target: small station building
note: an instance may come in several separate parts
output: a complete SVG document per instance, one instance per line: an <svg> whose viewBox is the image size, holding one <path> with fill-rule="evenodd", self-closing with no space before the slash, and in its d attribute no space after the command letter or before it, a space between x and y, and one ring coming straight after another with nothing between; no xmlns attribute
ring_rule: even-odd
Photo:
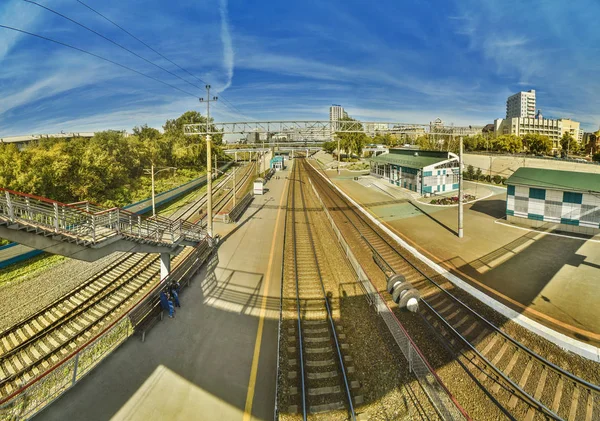
<svg viewBox="0 0 600 421"><path fill-rule="evenodd" d="M426 196L431 194L447 192L457 190L459 186L459 159L457 155L450 152L407 149L390 149L388 153L383 154L370 158L370 175L380 177L396 185Z"/></svg>
<svg viewBox="0 0 600 421"><path fill-rule="evenodd" d="M283 170L285 167L285 163L284 156L280 155L273 157L270 161L270 168L276 170L276 171Z"/></svg>
<svg viewBox="0 0 600 421"><path fill-rule="evenodd" d="M507 190L506 213L508 221L536 227L551 224L558 224L558 229L565 231L591 235L600 234L600 174L533 168L518 168L507 180Z"/></svg>

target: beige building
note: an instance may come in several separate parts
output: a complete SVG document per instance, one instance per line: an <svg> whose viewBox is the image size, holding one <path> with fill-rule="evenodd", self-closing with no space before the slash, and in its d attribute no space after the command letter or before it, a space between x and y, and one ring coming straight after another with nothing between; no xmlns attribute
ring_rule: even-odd
<svg viewBox="0 0 600 421"><path fill-rule="evenodd" d="M536 134L548 136L552 142L555 150L560 149L560 140L565 132L569 132L574 138L581 142L583 139L583 134L580 128L580 123L569 119L560 119L556 120L552 119L536 118L523 118L516 117L504 119L496 119L494 123L496 133L500 135L503 134L514 134L518 136L523 136L527 134Z"/></svg>
<svg viewBox="0 0 600 421"><path fill-rule="evenodd" d="M536 98L535 90L530 90L528 91L523 91L513 95L508 98L506 104L506 119L515 118L532 118L535 116Z"/></svg>
<svg viewBox="0 0 600 421"><path fill-rule="evenodd" d="M583 136L584 132L580 128L580 123L569 119L560 119L559 122L561 122L562 128L561 138L564 133L570 133L572 137L580 143L583 141Z"/></svg>

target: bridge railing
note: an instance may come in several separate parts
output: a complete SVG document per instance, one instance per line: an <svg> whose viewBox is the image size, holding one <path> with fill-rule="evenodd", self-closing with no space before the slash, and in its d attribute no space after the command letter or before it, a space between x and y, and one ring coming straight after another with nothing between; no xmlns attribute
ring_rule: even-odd
<svg viewBox="0 0 600 421"><path fill-rule="evenodd" d="M122 314L84 343L79 346L58 362L50 362L50 367L29 380L24 380L23 384L6 396L0 396L0 420L28 420L72 387L83 378L113 351L128 339L134 332L135 326L131 318L150 300L155 299L160 290L173 281L181 282L190 279L204 263L214 248L209 240L205 239L197 245L191 253L164 279L157 283L138 300L138 304Z"/></svg>
<svg viewBox="0 0 600 421"><path fill-rule="evenodd" d="M17 192L0 187L0 220L27 225L40 230L74 237L79 241L86 243L97 244L110 237L121 235L130 238L168 244L184 239L192 241L200 241L207 235L200 225L182 221L175 221L161 217L144 217L138 214L119 208L104 209L97 205L87 202L80 202L72 204L66 204L41 197Z"/></svg>

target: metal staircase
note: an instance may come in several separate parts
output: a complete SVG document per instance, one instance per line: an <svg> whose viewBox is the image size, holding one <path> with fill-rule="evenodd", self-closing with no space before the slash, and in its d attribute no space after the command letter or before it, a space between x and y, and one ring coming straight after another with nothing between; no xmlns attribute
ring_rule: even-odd
<svg viewBox="0 0 600 421"><path fill-rule="evenodd" d="M100 256L116 251L155 252L165 252L174 253L180 245L194 245L206 238L206 231L199 225L177 220L175 221L160 217L145 217L120 208L106 209L88 202L65 204L45 198L0 188L0 237L58 254L70 255L77 251L78 256L72 256L84 260L94 260ZM91 251L86 253L84 248ZM105 251L99 250L106 247Z"/></svg>

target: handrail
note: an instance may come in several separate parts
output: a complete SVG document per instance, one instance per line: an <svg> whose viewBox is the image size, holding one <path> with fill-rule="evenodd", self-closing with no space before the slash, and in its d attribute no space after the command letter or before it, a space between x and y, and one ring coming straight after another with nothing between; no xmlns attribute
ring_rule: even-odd
<svg viewBox="0 0 600 421"><path fill-rule="evenodd" d="M46 377L70 361L86 348L102 336L111 330L114 326L140 307L140 304L144 302L148 297L158 289L164 287L165 284L171 281L176 271L174 271L168 275L141 297L137 304L128 311L122 314L106 327L74 350L66 356L59 362L21 387L12 392L10 395L0 399L0 406L8 402ZM196 254L203 245L205 240L196 246L194 252L190 253L190 255L186 257L185 262L189 259L196 258Z"/></svg>
<svg viewBox="0 0 600 421"><path fill-rule="evenodd" d="M130 211L116 207L103 209L94 204L90 210L90 202L79 202L72 204L68 204L37 196L19 192L4 188L0 188L4 195L0 194L0 215L12 222L24 221L40 228L58 233L69 233L89 244L96 244L110 236L122 234L127 237L148 239L158 243L174 243L182 237L194 241L203 239L205 232L200 225L182 221L175 221L159 216L145 217Z"/></svg>

